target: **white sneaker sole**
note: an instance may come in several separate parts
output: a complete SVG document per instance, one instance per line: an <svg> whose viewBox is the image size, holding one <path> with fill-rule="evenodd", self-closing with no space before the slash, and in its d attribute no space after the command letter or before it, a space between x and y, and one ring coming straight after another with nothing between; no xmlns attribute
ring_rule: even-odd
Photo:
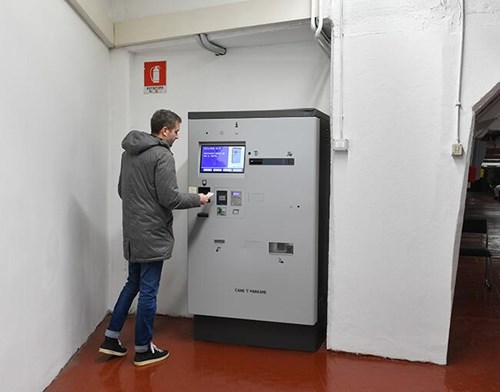
<svg viewBox="0 0 500 392"><path fill-rule="evenodd" d="M158 358L152 359L145 361L134 361L134 365L137 366L144 366L150 364L156 363L164 360L168 358L170 354L169 352L166 356Z"/></svg>
<svg viewBox="0 0 500 392"><path fill-rule="evenodd" d="M122 357L127 355L127 351L125 352L120 352L107 349L101 348L100 347L98 351L101 353L115 356Z"/></svg>

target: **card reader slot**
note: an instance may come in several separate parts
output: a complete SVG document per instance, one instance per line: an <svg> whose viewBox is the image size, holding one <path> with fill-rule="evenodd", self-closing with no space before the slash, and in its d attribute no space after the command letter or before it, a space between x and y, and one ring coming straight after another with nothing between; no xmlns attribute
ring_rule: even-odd
<svg viewBox="0 0 500 392"><path fill-rule="evenodd" d="M294 253L294 244L292 243L276 242L269 242L269 252L270 254L274 254L293 255Z"/></svg>
<svg viewBox="0 0 500 392"><path fill-rule="evenodd" d="M263 165L284 166L291 166L295 164L295 162L294 158L250 158L249 161L249 165Z"/></svg>

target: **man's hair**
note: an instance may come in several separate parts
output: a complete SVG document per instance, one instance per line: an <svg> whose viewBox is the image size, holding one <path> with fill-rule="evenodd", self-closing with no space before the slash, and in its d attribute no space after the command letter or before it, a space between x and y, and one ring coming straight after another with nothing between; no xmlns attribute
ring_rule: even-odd
<svg viewBox="0 0 500 392"><path fill-rule="evenodd" d="M181 118L175 113L169 110L161 109L155 112L152 117L150 122L151 126L151 134L158 134L163 127L165 127L170 130L174 128L176 124L182 122Z"/></svg>

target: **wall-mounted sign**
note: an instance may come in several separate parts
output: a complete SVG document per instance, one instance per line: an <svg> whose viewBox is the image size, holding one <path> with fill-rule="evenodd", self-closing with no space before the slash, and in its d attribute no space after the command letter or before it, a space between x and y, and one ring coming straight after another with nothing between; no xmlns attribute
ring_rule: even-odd
<svg viewBox="0 0 500 392"><path fill-rule="evenodd" d="M144 94L149 94L166 93L166 88L167 80L166 76L167 62L165 61L157 61L153 62L144 62Z"/></svg>

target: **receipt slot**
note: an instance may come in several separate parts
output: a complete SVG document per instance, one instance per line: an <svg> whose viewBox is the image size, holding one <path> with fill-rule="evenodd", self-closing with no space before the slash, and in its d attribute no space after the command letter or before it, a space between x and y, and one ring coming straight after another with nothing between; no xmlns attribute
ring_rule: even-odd
<svg viewBox="0 0 500 392"><path fill-rule="evenodd" d="M188 116L189 156L188 179L190 191L197 192L203 187L213 193L210 203L197 210L188 210L188 310L194 317L194 338L209 341L311 351L315 351L324 342L326 326L326 310L330 180L330 148L329 117L316 109L228 112L190 112Z"/></svg>

